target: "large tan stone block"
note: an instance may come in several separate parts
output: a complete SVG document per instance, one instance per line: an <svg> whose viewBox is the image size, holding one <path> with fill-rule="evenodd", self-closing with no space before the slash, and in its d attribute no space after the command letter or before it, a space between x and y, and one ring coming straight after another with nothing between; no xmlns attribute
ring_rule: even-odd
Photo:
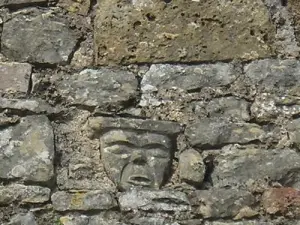
<svg viewBox="0 0 300 225"><path fill-rule="evenodd" d="M120 63L124 64L150 62L187 62L225 60L237 58L245 60L272 56L274 51L271 41L275 39L275 27L270 21L268 12L261 0L234 0L230 1L202 0L174 0L170 1L154 0L136 0L132 1L110 0L104 0L99 2L95 23L94 37L96 54L96 63L100 65Z"/></svg>

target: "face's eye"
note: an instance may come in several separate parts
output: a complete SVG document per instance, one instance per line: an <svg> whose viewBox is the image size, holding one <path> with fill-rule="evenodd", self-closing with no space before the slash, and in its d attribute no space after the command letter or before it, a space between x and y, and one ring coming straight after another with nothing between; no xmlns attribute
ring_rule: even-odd
<svg viewBox="0 0 300 225"><path fill-rule="evenodd" d="M147 155L151 157L160 158L169 158L170 156L168 152L164 150L155 148L156 149L147 149L146 152L147 150Z"/></svg>
<svg viewBox="0 0 300 225"><path fill-rule="evenodd" d="M104 148L104 152L118 155L129 155L131 151L130 150L127 146L119 145L115 145L111 146Z"/></svg>

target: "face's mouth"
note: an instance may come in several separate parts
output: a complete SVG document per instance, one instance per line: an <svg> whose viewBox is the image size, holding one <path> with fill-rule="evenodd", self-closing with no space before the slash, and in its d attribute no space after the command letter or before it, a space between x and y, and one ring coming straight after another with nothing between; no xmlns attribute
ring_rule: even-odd
<svg viewBox="0 0 300 225"><path fill-rule="evenodd" d="M138 175L134 175L130 176L127 182L133 185L140 186L151 186L152 180L147 177L148 176Z"/></svg>

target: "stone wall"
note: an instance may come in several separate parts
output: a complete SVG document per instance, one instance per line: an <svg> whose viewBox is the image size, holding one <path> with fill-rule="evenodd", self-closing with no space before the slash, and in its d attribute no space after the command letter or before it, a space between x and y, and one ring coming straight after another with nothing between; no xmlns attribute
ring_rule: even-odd
<svg viewBox="0 0 300 225"><path fill-rule="evenodd" d="M276 225L300 225L300 79L299 43L300 39L300 2L296 0L97 0L0 0L0 178L0 224L7 225Z"/></svg>

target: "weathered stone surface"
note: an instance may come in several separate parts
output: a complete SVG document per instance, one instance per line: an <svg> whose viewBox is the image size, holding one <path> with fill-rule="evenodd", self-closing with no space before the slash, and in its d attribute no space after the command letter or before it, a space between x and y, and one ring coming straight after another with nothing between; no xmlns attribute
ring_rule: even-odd
<svg viewBox="0 0 300 225"><path fill-rule="evenodd" d="M0 128L15 124L19 122L19 117L17 116L12 116L10 117L3 115L0 114Z"/></svg>
<svg viewBox="0 0 300 225"><path fill-rule="evenodd" d="M275 43L274 41L274 46L276 46L277 53L280 58L283 56L286 58L291 57L295 57L299 56L299 46L296 39L295 34L293 19L291 14L286 6L290 6L290 0L287 4L286 0L265 0L264 2L269 10L273 22L276 26L277 29Z"/></svg>
<svg viewBox="0 0 300 225"><path fill-rule="evenodd" d="M229 221L231 222L226 222L210 221L212 222L207 221L203 224L206 225L274 225L274 222L255 221L245 221L235 222Z"/></svg>
<svg viewBox="0 0 300 225"><path fill-rule="evenodd" d="M125 223L119 222L115 219L107 219L103 216L97 216L99 215L93 216L88 216L83 215L79 216L65 216L60 218L59 222L63 225L104 225L126 225Z"/></svg>
<svg viewBox="0 0 300 225"><path fill-rule="evenodd" d="M105 210L113 208L117 206L117 202L116 201L111 194L102 192L103 191L97 191L81 192L71 193L61 191L54 193L51 197L52 202L55 209L55 210L60 211L68 211L73 210L77 211L100 210Z"/></svg>
<svg viewBox="0 0 300 225"><path fill-rule="evenodd" d="M191 204L197 208L195 212L199 214L205 218L223 218L234 217L246 206L250 207L256 202L254 196L250 192L242 190L236 188L226 189L218 189L214 188L209 190L203 190L195 191L190 198L191 200Z"/></svg>
<svg viewBox="0 0 300 225"><path fill-rule="evenodd" d="M238 73L234 69L233 65L222 63L215 64L208 64L193 66L178 65L162 64L152 65L143 77L141 82L141 86L142 96L140 104L142 106L152 105L156 106L161 104L163 102L171 99L165 99L161 100L156 97L157 92L164 90L171 89L176 89L183 90L189 92L196 90L200 90L205 87L216 87L223 86L227 85L231 83L238 77Z"/></svg>
<svg viewBox="0 0 300 225"><path fill-rule="evenodd" d="M37 63L54 64L65 64L70 60L70 56L76 45L78 36L69 28L65 19L61 18L52 11L33 9L27 10L27 9L20 12L17 12L12 15L12 19L4 23L1 41L1 51L6 57L15 59L17 61Z"/></svg>
<svg viewBox="0 0 300 225"><path fill-rule="evenodd" d="M275 94L263 93L261 94L256 97L254 102L251 107L251 114L259 121L270 121L270 120L278 118L280 116L290 117L299 115L300 113L300 102L299 97L291 95L285 96L276 96Z"/></svg>
<svg viewBox="0 0 300 225"><path fill-rule="evenodd" d="M82 15L87 15L90 8L90 0L77 0L79 1L73 0L60 0L57 5L67 10L68 12L75 13Z"/></svg>
<svg viewBox="0 0 300 225"><path fill-rule="evenodd" d="M285 60L269 59L265 59L263 60L259 60L248 64L244 67L245 73L246 78L249 79L249 85L257 86L257 90L261 93L270 93L275 94L278 96L283 97L286 95L295 96L299 96L300 82L300 61L292 59Z"/></svg>
<svg viewBox="0 0 300 225"><path fill-rule="evenodd" d="M262 204L265 211L269 214L276 214L280 213L280 214L292 217L296 217L299 218L300 214L300 190L292 188L287 187L284 187L280 188L271 188L267 190L263 193L262 200Z"/></svg>
<svg viewBox="0 0 300 225"><path fill-rule="evenodd" d="M298 147L296 148L300 148L300 119L296 119L291 121L289 122L291 123L289 123L287 128L291 142L295 144Z"/></svg>
<svg viewBox="0 0 300 225"><path fill-rule="evenodd" d="M47 202L50 198L50 191L52 191L48 188L37 186L27 186L19 184L11 184L13 185L4 186L0 186L0 205L8 205L13 202L18 201L22 203L42 203Z"/></svg>
<svg viewBox="0 0 300 225"><path fill-rule="evenodd" d="M297 39L298 43L300 40L300 8L300 2L296 0L289 0L288 3L288 7L289 9L292 13L294 25L294 29L295 35Z"/></svg>
<svg viewBox="0 0 300 225"><path fill-rule="evenodd" d="M287 183L290 185L297 181L297 174L300 168L300 157L296 151L289 149L272 149L266 150L248 147L244 149L232 148L223 152L215 158L215 167L211 176L214 187L239 186L245 186L248 181L262 181L267 178L271 181L277 181L284 185Z"/></svg>
<svg viewBox="0 0 300 225"><path fill-rule="evenodd" d="M76 52L75 52L71 62L71 66L77 69L81 69L86 68L93 66L94 53L92 43L92 38L88 39L80 43L80 46Z"/></svg>
<svg viewBox="0 0 300 225"><path fill-rule="evenodd" d="M27 181L42 182L50 182L54 173L53 169L54 149L54 137L52 128L47 116L29 116L21 119L19 124L12 126L0 131L1 140L0 141L0 178L9 179L21 178Z"/></svg>
<svg viewBox="0 0 300 225"><path fill-rule="evenodd" d="M130 220L130 223L136 225L166 225L167 223L166 219L165 218L155 217L141 217L137 218L134 218Z"/></svg>
<svg viewBox="0 0 300 225"><path fill-rule="evenodd" d="M203 147L218 147L226 144L237 143L243 144L248 143L252 141L260 141L265 137L265 133L259 125L250 123L231 123L221 120L223 121L212 119L204 119L199 122L191 124L187 126L185 133L189 140L192 146Z"/></svg>
<svg viewBox="0 0 300 225"><path fill-rule="evenodd" d="M9 223L3 225L37 225L37 223L35 219L35 217L32 212L27 212L29 213L24 214L26 213L21 213L16 215L12 217Z"/></svg>
<svg viewBox="0 0 300 225"><path fill-rule="evenodd" d="M180 154L179 159L179 165L178 167L181 180L185 181L192 184L200 185L203 181L205 174L205 172L206 168L202 157L200 153L195 150L191 149Z"/></svg>
<svg viewBox="0 0 300 225"><path fill-rule="evenodd" d="M27 111L33 113L50 113L55 111L55 109L52 109L51 106L44 102L39 99L36 100L32 99L13 99L1 98L0 96L0 109L9 109L23 111Z"/></svg>
<svg viewBox="0 0 300 225"><path fill-rule="evenodd" d="M253 62L245 66L245 75L251 85L255 87L257 92L254 104L251 107L251 113L258 121L269 121L281 115L290 117L300 114L300 103L299 99L300 87L300 61L291 59L287 60L266 59Z"/></svg>
<svg viewBox="0 0 300 225"><path fill-rule="evenodd" d="M223 97L221 98L217 98L210 101L206 106L206 111L210 117L223 117L230 118L233 120L240 120L249 121L250 119L250 104L246 101L242 99L239 99L235 97Z"/></svg>
<svg viewBox="0 0 300 225"><path fill-rule="evenodd" d="M139 190L134 189L130 191L120 194L119 198L119 203L122 211L140 210L145 211L173 211L178 212L191 210L190 202L185 194L181 192L168 190L166 191L161 191Z"/></svg>
<svg viewBox="0 0 300 225"><path fill-rule="evenodd" d="M46 3L49 1L47 0L5 0L7 1L4 0L0 1L0 7L4 6L8 7L12 7L13 5L13 7L18 6L16 7L25 6L37 4L41 4Z"/></svg>
<svg viewBox="0 0 300 225"><path fill-rule="evenodd" d="M0 91L10 91L27 92L28 90L29 82L30 74L31 76L32 67L31 65L26 63L8 62L0 62Z"/></svg>
<svg viewBox="0 0 300 225"><path fill-rule="evenodd" d="M212 0L203 2L193 1L183 2L178 0L168 1L162 1L156 0L145 2L125 2L106 0L99 3L95 24L96 64L121 63L126 64L140 62L183 62L200 61L223 60L236 58L249 59L267 57L273 54L270 44L275 35L275 27L271 24L268 13L262 2L258 0L250 1L249 0L220 2ZM118 37L112 40L111 36Z"/></svg>
<svg viewBox="0 0 300 225"><path fill-rule="evenodd" d="M178 123L169 121L144 120L140 119L117 118L107 117L92 117L87 121L86 128L91 130L91 135L99 137L99 134L103 133L108 130L113 129L118 129L135 130L146 131L160 134L169 135L174 135L179 134L182 130L181 126Z"/></svg>
<svg viewBox="0 0 300 225"><path fill-rule="evenodd" d="M61 95L71 104L78 105L93 106L97 106L102 108L115 109L119 109L123 107L127 104L132 100L136 98L138 85L138 82L133 73L123 70L102 68L98 70L87 69L80 72L81 73L76 73L71 76L64 76L62 81L58 84L58 90Z"/></svg>

